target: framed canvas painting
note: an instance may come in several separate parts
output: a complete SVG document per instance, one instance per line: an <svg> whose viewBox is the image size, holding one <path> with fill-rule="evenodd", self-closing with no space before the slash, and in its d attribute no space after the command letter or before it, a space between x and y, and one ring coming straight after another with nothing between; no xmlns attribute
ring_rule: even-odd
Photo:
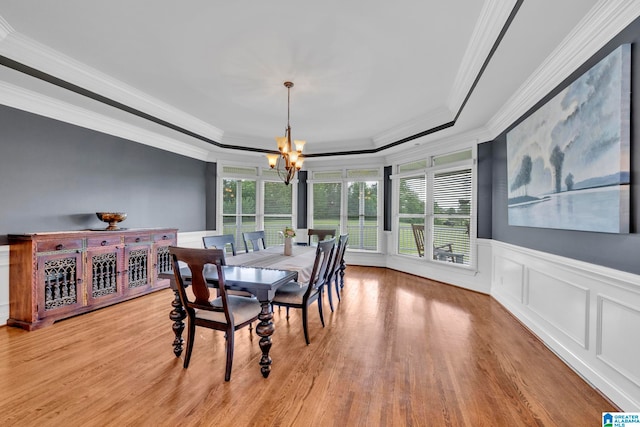
<svg viewBox="0 0 640 427"><path fill-rule="evenodd" d="M508 188L508 225L616 233L629 233L630 207L630 45L624 43L519 124L507 134Z"/></svg>

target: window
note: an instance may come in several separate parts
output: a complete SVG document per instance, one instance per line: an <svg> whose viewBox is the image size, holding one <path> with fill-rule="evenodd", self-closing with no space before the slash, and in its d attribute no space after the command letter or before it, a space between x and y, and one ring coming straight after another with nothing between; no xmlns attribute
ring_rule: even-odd
<svg viewBox="0 0 640 427"><path fill-rule="evenodd" d="M378 181L359 181L357 182L349 182L347 190L347 232L349 235L349 245L352 249L377 250L378 222L377 212L378 200Z"/></svg>
<svg viewBox="0 0 640 427"><path fill-rule="evenodd" d="M242 233L248 231L265 230L265 242L267 246L282 244L282 238L279 233L287 226L295 227L294 218L294 193L295 185L284 185L275 172L269 169L261 170L257 168L234 166L223 166L222 171L222 234L233 234L240 249L243 243Z"/></svg>
<svg viewBox="0 0 640 427"><path fill-rule="evenodd" d="M234 234L237 244L242 245L242 232L256 230L257 219L256 212L256 180L228 179L224 178L223 181L222 195L223 201L223 230L222 234Z"/></svg>
<svg viewBox="0 0 640 427"><path fill-rule="evenodd" d="M311 224L308 228L321 228L336 229L336 234L349 233L348 250L364 250L377 251L379 238L379 220L378 215L379 209L378 190L380 182L380 168L362 169L331 171L321 171L313 173L312 190L312 201Z"/></svg>
<svg viewBox="0 0 640 427"><path fill-rule="evenodd" d="M417 224L424 225L425 221L426 205L426 177L424 173L421 174L400 178L399 191L399 204L398 245L398 253L418 256L418 251L412 229L412 224Z"/></svg>
<svg viewBox="0 0 640 427"><path fill-rule="evenodd" d="M313 227L309 228L331 229L335 229L338 235L341 229L341 204L342 194L341 196L342 183L313 183Z"/></svg>
<svg viewBox="0 0 640 427"><path fill-rule="evenodd" d="M438 260L469 264L471 256L470 243L471 209L471 188L472 172L470 168L448 172L436 173L433 180L433 212L432 221L434 258Z"/></svg>
<svg viewBox="0 0 640 427"><path fill-rule="evenodd" d="M264 220L265 242L267 246L282 244L282 238L279 233L283 231L285 227L294 225L292 211L292 201L293 185L285 185L280 181L276 182L266 181L264 184L263 198L264 214Z"/></svg>
<svg viewBox="0 0 640 427"><path fill-rule="evenodd" d="M423 256L430 260L466 265L471 265L473 258L471 239L475 229L474 224L475 217L473 213L473 150L467 150L448 154L421 161L415 161L397 166L398 174L393 178L397 183L396 189L397 199L397 250L399 254L414 256ZM424 255L418 253L417 243L412 230L412 223L424 226Z"/></svg>

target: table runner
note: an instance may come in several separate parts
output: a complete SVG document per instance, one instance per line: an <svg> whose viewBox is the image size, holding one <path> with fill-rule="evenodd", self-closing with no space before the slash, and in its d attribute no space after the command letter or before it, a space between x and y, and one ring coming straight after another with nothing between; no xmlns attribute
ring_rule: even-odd
<svg viewBox="0 0 640 427"><path fill-rule="evenodd" d="M292 247L292 256L286 256L283 254L284 246L274 246L263 250L246 253L241 253L235 256L228 256L225 262L229 265L258 267L298 271L298 282L303 283L308 283L315 259L316 247L296 246Z"/></svg>

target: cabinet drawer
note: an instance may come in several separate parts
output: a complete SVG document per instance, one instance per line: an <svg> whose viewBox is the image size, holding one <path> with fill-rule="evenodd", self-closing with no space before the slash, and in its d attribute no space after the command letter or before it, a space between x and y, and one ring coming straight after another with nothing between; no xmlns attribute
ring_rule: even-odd
<svg viewBox="0 0 640 427"><path fill-rule="evenodd" d="M133 235L125 235L125 236L124 240L125 244L139 243L150 242L152 237L148 234L135 234Z"/></svg>
<svg viewBox="0 0 640 427"><path fill-rule="evenodd" d="M121 239L120 235L115 235L113 236L103 236L91 237L87 239L87 246L89 247L112 246L117 245L121 243Z"/></svg>
<svg viewBox="0 0 640 427"><path fill-rule="evenodd" d="M176 238L176 234L172 232L169 232L165 233L158 233L153 235L153 241L155 242L171 240L175 240Z"/></svg>
<svg viewBox="0 0 640 427"><path fill-rule="evenodd" d="M64 250L83 249L83 239L55 239L53 240L49 240L41 241L37 242L37 252L46 252L60 250Z"/></svg>

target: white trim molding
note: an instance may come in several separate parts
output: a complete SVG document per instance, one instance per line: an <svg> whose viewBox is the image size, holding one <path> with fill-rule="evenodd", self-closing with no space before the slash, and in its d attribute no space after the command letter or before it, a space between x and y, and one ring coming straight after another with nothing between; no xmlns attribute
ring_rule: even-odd
<svg viewBox="0 0 640 427"><path fill-rule="evenodd" d="M209 155L209 151L142 128L60 100L4 82L0 81L0 103L11 107L82 127L161 149L170 152L205 161Z"/></svg>
<svg viewBox="0 0 640 427"><path fill-rule="evenodd" d="M9 252L10 246L6 245L7 246L0 246L0 325L5 325L9 317L9 264L10 266L9 257Z"/></svg>
<svg viewBox="0 0 640 427"><path fill-rule="evenodd" d="M15 31L0 16L0 53L18 62L56 77L161 119L203 135L219 142L225 132L151 96L97 70L64 54Z"/></svg>
<svg viewBox="0 0 640 427"><path fill-rule="evenodd" d="M487 128L491 130L491 136L494 138L515 122L539 101L568 77L600 49L640 15L640 2L636 0L600 0L568 35L564 40L545 60L494 116L487 122Z"/></svg>
<svg viewBox="0 0 640 427"><path fill-rule="evenodd" d="M625 411L640 411L640 365L637 361L640 348L637 332L640 328L640 276L567 258L492 240L492 272L491 295L537 336L575 371Z"/></svg>
<svg viewBox="0 0 640 427"><path fill-rule="evenodd" d="M450 111L458 111L462 105L477 76L511 13L517 0L488 0L483 2L483 6L461 63L446 104Z"/></svg>

